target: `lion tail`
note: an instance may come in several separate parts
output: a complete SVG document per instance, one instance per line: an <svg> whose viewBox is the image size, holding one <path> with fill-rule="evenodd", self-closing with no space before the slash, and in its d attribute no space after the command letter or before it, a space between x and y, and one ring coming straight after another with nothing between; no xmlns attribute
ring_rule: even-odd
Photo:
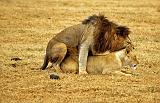
<svg viewBox="0 0 160 103"><path fill-rule="evenodd" d="M45 70L48 65L49 62L48 57L49 56L45 55L44 62L41 68L43 70Z"/></svg>

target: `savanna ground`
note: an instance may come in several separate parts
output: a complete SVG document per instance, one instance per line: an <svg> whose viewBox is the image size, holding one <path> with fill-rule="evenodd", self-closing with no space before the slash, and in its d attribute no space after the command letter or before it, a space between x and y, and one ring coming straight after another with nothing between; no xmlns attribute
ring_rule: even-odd
<svg viewBox="0 0 160 103"><path fill-rule="evenodd" d="M90 103L101 102L112 103L116 102L125 103L160 103L160 37L160 0L86 0L0 0L0 103L39 103L43 102L47 103L74 102ZM135 46L135 52L140 62L140 63L136 71L139 75L132 76L114 75L84 75L80 76L75 74L60 74L60 80L51 80L47 70L41 71L39 68L42 64L47 43L56 33L69 26L79 23L88 16L94 14L98 14L100 13L105 14L108 18L110 20L116 23L128 26L132 32L130 36ZM23 59L18 61L10 61L14 56Z"/></svg>

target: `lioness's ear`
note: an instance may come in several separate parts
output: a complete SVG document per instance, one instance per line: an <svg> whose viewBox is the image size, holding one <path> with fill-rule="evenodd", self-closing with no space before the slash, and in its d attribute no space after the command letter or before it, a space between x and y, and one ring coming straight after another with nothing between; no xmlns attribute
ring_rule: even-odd
<svg viewBox="0 0 160 103"><path fill-rule="evenodd" d="M126 52L127 54L131 52L130 51L126 49Z"/></svg>
<svg viewBox="0 0 160 103"><path fill-rule="evenodd" d="M126 48L125 49L125 54L129 54L130 52L130 50Z"/></svg>

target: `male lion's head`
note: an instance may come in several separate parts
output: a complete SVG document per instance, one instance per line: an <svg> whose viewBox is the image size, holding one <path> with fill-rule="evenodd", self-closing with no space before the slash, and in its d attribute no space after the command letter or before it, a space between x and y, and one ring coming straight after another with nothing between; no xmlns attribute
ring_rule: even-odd
<svg viewBox="0 0 160 103"><path fill-rule="evenodd" d="M91 15L93 16L89 16L87 20L86 18L82 23L84 24L88 24L90 23L94 24L95 28L94 35L94 47L93 45L94 50L98 53L102 53L108 50L112 52L115 51L117 51L123 49L127 47L133 46L130 39L129 38L129 32L130 34L129 28L128 28L125 26L121 26L114 23L110 21L103 15Z"/></svg>

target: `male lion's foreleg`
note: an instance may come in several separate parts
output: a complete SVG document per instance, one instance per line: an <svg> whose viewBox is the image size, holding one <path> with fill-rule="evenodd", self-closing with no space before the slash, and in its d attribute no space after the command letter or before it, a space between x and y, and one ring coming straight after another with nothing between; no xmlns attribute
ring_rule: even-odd
<svg viewBox="0 0 160 103"><path fill-rule="evenodd" d="M87 62L88 55L88 51L89 47L86 45L81 45L79 55L79 74L88 74L86 70Z"/></svg>

